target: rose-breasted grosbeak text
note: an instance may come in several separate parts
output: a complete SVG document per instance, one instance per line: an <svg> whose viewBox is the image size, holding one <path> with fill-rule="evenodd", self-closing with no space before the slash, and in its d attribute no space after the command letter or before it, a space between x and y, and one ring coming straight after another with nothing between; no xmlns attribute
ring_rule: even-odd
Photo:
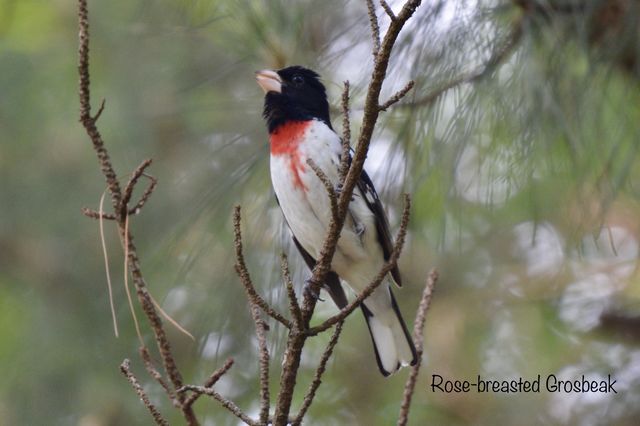
<svg viewBox="0 0 640 426"><path fill-rule="evenodd" d="M342 149L341 140L332 128L325 88L314 71L298 66L291 66L278 71L264 70L256 74L257 82L265 92L264 117L267 123L270 141L270 165L273 188L296 245L309 268L313 268L319 255L331 218L330 199L323 184L306 162L311 158L334 184L338 184ZM392 244L387 217L370 178L363 170L349 206L349 210L324 287L340 309L348 303L339 279L343 280L358 294L369 285L391 254ZM416 351L391 289L391 283L402 284L397 265L371 296L361 305L372 339L379 370L386 376L396 371L403 365L416 363Z"/></svg>

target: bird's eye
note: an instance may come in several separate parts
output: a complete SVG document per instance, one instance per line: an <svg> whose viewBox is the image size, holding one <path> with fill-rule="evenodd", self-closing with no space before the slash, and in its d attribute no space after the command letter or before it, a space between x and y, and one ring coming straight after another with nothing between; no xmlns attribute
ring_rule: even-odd
<svg viewBox="0 0 640 426"><path fill-rule="evenodd" d="M292 83L293 81L294 85L299 86L303 84L304 83L304 79L302 76L298 75L294 75L292 79Z"/></svg>

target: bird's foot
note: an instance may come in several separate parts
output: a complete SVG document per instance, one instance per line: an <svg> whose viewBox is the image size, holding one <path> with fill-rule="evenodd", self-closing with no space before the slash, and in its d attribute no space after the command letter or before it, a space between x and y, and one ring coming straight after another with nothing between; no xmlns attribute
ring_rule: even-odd
<svg viewBox="0 0 640 426"><path fill-rule="evenodd" d="M313 286L314 282L312 278L309 278L305 280L305 284L303 289L304 293L309 295L312 298L317 301L318 301L325 302L323 301L325 300L320 297L320 290L314 291Z"/></svg>

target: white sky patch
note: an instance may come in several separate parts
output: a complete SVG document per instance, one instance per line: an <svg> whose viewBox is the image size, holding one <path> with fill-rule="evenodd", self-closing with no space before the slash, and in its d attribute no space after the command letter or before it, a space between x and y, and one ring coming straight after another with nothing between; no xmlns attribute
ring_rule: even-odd
<svg viewBox="0 0 640 426"><path fill-rule="evenodd" d="M547 275L553 275L560 271L564 261L563 244L562 239L551 224L547 223L524 222L515 226L513 231L515 235L517 248L518 252L526 263L527 267L527 274L530 276Z"/></svg>
<svg viewBox="0 0 640 426"><path fill-rule="evenodd" d="M166 312L174 312L180 310L186 306L189 299L189 289L183 286L179 286L181 287L176 287L170 290L162 304L163 308Z"/></svg>
<svg viewBox="0 0 640 426"><path fill-rule="evenodd" d="M385 189L398 188L402 186L404 180L406 168L404 156L400 150L394 150L393 145L389 138L379 137L371 144L365 164L365 168L374 183L385 182Z"/></svg>
<svg viewBox="0 0 640 426"><path fill-rule="evenodd" d="M217 332L212 332L207 335L205 339L206 339L201 352L201 356L206 359L214 359L218 357L222 356L227 353L231 347L231 337L225 335Z"/></svg>

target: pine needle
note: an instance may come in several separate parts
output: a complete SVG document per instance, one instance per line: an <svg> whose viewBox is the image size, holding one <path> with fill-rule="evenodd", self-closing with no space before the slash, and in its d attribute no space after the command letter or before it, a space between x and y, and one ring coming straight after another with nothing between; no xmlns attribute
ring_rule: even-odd
<svg viewBox="0 0 640 426"><path fill-rule="evenodd" d="M175 320L163 310L159 303L154 299L151 293L149 293L151 300L156 308L164 318L168 321L181 332L186 335L194 341L195 341L195 337Z"/></svg>
<svg viewBox="0 0 640 426"><path fill-rule="evenodd" d="M100 199L99 206L99 223L100 235L103 253L105 268L105 270L108 287L109 300L115 335L117 339L119 335L116 313L115 310L114 303L111 280L109 268L109 262L108 255L105 238L104 229L103 207L104 201L106 194L106 188Z"/></svg>

